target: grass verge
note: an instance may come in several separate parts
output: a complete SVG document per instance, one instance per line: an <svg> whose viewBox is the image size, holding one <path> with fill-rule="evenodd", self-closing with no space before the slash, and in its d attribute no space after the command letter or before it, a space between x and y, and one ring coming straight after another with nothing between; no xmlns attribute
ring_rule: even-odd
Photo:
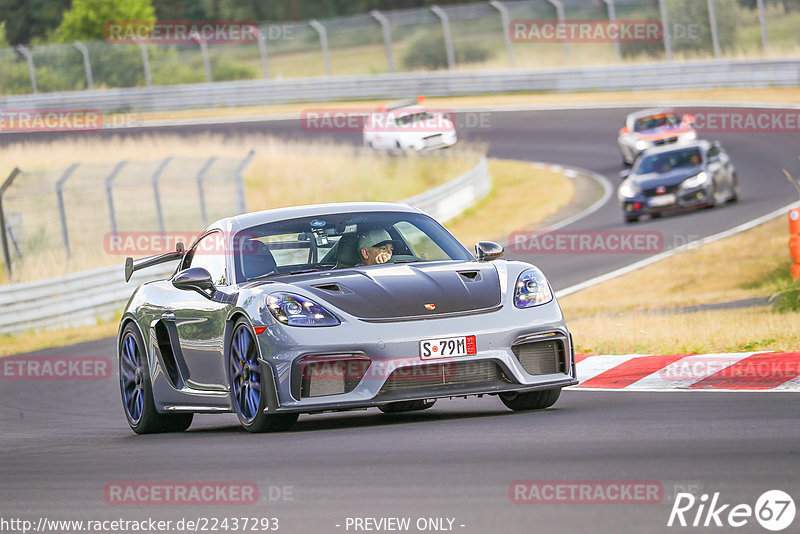
<svg viewBox="0 0 800 534"><path fill-rule="evenodd" d="M690 250L615 279L597 285L561 299L561 304L573 334L578 352L622 354L629 353L700 353L766 350L797 350L800 346L800 332L795 326L800 323L800 286L789 278L788 234L786 219L781 217L740 234ZM669 312L670 308L701 304L722 303L756 297L775 297L772 307L728 309L687 313Z"/></svg>

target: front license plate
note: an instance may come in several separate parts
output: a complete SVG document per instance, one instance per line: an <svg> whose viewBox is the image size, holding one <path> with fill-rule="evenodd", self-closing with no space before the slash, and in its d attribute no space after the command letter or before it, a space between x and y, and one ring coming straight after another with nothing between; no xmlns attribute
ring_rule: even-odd
<svg viewBox="0 0 800 534"><path fill-rule="evenodd" d="M669 205L676 203L676 198L674 194L665 194L655 197L651 197L648 201L649 205L654 207Z"/></svg>
<svg viewBox="0 0 800 534"><path fill-rule="evenodd" d="M424 340L420 341L420 354L422 359L428 359L445 358L477 354L476 343L476 335L458 337Z"/></svg>

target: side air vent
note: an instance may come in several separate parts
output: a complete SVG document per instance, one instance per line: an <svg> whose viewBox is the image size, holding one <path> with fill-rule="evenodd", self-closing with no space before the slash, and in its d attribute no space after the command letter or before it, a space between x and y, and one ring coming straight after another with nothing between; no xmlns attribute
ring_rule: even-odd
<svg viewBox="0 0 800 534"><path fill-rule="evenodd" d="M479 271L459 271L460 276L461 275L465 282L473 282L481 280L481 275Z"/></svg>

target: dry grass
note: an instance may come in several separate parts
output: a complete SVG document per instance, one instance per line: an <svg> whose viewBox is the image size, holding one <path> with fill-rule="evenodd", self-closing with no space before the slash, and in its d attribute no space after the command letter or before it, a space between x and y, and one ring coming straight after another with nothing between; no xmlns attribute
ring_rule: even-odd
<svg viewBox="0 0 800 534"><path fill-rule="evenodd" d="M40 350L51 347L63 346L116 336L121 314L114 319L91 326L76 328L63 329L56 331L27 332L15 335L0 335L0 357Z"/></svg>
<svg viewBox="0 0 800 534"><path fill-rule="evenodd" d="M784 103L800 103L800 88L765 88L758 89L673 90L632 92L596 92L553 94L518 94L433 98L426 99L426 105L436 108L452 108L504 105L555 105L605 103L627 103L668 101L673 102L680 101L735 102L742 101ZM257 106L230 108L184 110L180 111L136 113L119 119L133 121L218 117L246 117L275 114L298 114L309 108L319 109L324 108L369 110L386 102L369 100L356 102L302 103L268 106Z"/></svg>
<svg viewBox="0 0 800 534"><path fill-rule="evenodd" d="M149 177L163 157L192 158L198 165L211 155L240 159L251 149L256 155L244 173L247 207L250 211L303 204L343 201L394 201L420 193L456 177L474 166L483 147L467 145L430 155L409 155L404 157L354 150L352 146L338 145L330 141L312 143L280 140L266 136L248 136L237 138L208 135L186 138L173 135L155 135L137 138L69 139L52 142L30 142L0 147L0 176L9 173L14 166L30 171L65 167L77 161L110 165L92 178L70 179L76 191L65 198L69 220L72 255L68 260L63 250L53 184L59 174L52 174L39 195L35 195L16 207L23 215L23 224L29 236L40 230L44 236L35 251L26 253L25 269L17 269L17 281L26 281L120 263L124 257L106 253L103 239L109 228L103 181L113 162L121 160L151 160L151 168L142 167L141 181L118 193L117 206L117 218L125 217L128 224L120 224L120 231L157 231L156 221ZM169 188L170 178L162 187L162 198L168 230L192 233L202 230L191 173ZM208 205L217 199L220 206L210 218L215 219L232 213L235 187L219 185ZM36 175L26 175L18 181L19 188L34 180ZM191 194L187 194L180 182L191 186ZM218 199L222 196L232 198L225 203ZM7 282L3 269L0 283Z"/></svg>
<svg viewBox="0 0 800 534"><path fill-rule="evenodd" d="M628 313L616 317L602 316L592 316L575 319L568 316L568 325L574 337L577 352L597 354L672 354L758 351L762 350L795 351L800 348L800 331L796 327L800 322L800 312L776 313L768 308L747 308L749 309L711 311L681 314L664 314Z"/></svg>
<svg viewBox="0 0 800 534"><path fill-rule="evenodd" d="M488 196L445 226L463 243L471 248L474 243L480 240L505 240L511 232L530 227L555 213L567 204L572 197L574 188L572 182L564 178L561 174L547 170L535 168L529 163L509 160L490 160L489 166L494 187ZM527 189L535 189L537 202L532 203L520 201L520 192Z"/></svg>
<svg viewBox="0 0 800 534"><path fill-rule="evenodd" d="M626 275L560 299L579 352L616 354L633 353L698 353L761 350L797 350L800 346L800 312L777 313L769 308L753 308L685 313L655 313L646 311L699 304L726 302L746 298L770 296L783 287L789 259L787 221L781 217L744 233L685 252Z"/></svg>

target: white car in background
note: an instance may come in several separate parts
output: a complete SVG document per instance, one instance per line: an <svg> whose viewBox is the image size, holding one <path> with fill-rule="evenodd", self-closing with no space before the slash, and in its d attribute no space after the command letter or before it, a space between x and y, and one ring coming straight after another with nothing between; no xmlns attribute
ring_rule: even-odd
<svg viewBox="0 0 800 534"><path fill-rule="evenodd" d="M619 130L618 143L624 164L631 166L645 150L656 147L673 144L683 144L692 142L697 139L697 134L693 125L694 119L692 115L682 114L675 110L663 108L641 110L630 114L626 118L625 125Z"/></svg>
<svg viewBox="0 0 800 534"><path fill-rule="evenodd" d="M457 140L453 114L442 110L425 109L420 103L425 99L421 97L415 100L398 102L384 106L366 116L363 128L363 142L365 146L376 149L425 151L452 146Z"/></svg>

